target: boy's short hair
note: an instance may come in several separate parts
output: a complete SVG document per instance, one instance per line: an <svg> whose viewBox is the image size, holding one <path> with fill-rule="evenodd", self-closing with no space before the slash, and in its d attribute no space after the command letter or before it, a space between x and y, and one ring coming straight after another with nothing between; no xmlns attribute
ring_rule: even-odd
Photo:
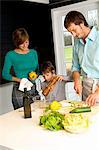
<svg viewBox="0 0 99 150"><path fill-rule="evenodd" d="M71 25L69 24L74 23L76 25L80 25L81 23L85 23L83 24L88 27L89 26L84 16L81 12L77 11L70 11L66 16L64 20L64 26L66 29Z"/></svg>
<svg viewBox="0 0 99 150"><path fill-rule="evenodd" d="M53 65L50 61L47 61L43 63L41 69L42 73L45 73L43 74L47 73L52 72L50 73L55 73L55 69Z"/></svg>

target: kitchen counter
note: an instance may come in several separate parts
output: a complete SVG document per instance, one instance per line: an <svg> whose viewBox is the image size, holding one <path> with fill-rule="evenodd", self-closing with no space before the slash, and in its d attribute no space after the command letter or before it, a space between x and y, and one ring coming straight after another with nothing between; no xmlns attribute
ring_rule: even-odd
<svg viewBox="0 0 99 150"><path fill-rule="evenodd" d="M67 132L63 130L59 131L50 131L45 129L40 126L39 125L39 117L43 112L43 110L38 108L34 109L32 112L32 118L26 119L25 120L23 116L23 112L22 107L21 109L15 110L0 116L0 145L7 147L13 150L67 150L99 150L99 115L98 111L92 118L92 121L89 128L84 132L79 134L72 134ZM4 149L7 150L9 149Z"/></svg>

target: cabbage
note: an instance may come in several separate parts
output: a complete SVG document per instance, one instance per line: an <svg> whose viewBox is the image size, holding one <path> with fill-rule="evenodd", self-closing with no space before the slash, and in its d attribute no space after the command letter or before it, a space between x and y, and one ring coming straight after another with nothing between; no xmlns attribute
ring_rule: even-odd
<svg viewBox="0 0 99 150"><path fill-rule="evenodd" d="M62 123L63 123L64 127L65 130L70 132L77 133L81 132L87 128L88 128L89 124L89 122L88 117L83 115L84 114L68 114L66 115L65 115L64 119Z"/></svg>
<svg viewBox="0 0 99 150"><path fill-rule="evenodd" d="M39 124L43 126L43 127L47 129L56 131L59 130L63 129L63 125L62 122L64 119L64 115L60 114L59 112L51 111L49 112L48 113L43 115L44 116L40 116L40 123Z"/></svg>

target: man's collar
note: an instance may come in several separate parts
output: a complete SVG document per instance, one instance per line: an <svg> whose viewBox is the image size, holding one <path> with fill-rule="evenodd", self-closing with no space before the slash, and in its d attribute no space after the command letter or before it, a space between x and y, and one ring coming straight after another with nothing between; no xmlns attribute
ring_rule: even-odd
<svg viewBox="0 0 99 150"><path fill-rule="evenodd" d="M97 30L95 26L93 27L92 28L89 34L86 39L91 39L89 40L95 41L97 36Z"/></svg>

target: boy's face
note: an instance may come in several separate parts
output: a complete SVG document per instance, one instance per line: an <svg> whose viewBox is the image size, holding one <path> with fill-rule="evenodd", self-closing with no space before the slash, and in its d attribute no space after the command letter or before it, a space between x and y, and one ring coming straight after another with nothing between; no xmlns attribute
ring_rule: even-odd
<svg viewBox="0 0 99 150"><path fill-rule="evenodd" d="M52 79L53 75L53 73L49 72L47 73L43 73L43 77L44 77L46 81L50 81Z"/></svg>

